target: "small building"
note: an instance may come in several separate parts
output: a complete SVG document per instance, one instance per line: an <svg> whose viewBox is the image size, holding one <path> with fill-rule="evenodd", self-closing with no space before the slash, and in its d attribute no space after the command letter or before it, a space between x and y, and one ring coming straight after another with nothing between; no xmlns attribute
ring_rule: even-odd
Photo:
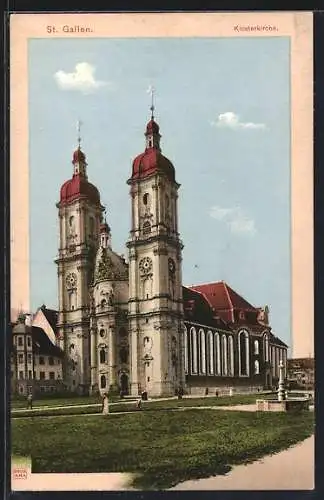
<svg viewBox="0 0 324 500"><path fill-rule="evenodd" d="M58 347L53 344L48 336L42 328L29 324L26 320L26 315L20 313L16 323L12 325L11 364L11 393L25 396L30 393L34 395L47 392L60 392L64 390L62 367L63 355L63 351Z"/></svg>

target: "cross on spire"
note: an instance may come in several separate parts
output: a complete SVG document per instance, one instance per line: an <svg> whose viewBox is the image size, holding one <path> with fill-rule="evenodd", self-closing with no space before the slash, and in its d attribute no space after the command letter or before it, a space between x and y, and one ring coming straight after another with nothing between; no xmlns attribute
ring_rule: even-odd
<svg viewBox="0 0 324 500"><path fill-rule="evenodd" d="M78 144L79 150L81 146L81 127L82 123L79 119L77 122L77 130L78 134L77 138Z"/></svg>
<svg viewBox="0 0 324 500"><path fill-rule="evenodd" d="M152 94L151 95L151 104L150 108L151 112L151 119L154 120L154 112L155 108L154 103L154 97L155 89L151 84L148 89L148 93Z"/></svg>

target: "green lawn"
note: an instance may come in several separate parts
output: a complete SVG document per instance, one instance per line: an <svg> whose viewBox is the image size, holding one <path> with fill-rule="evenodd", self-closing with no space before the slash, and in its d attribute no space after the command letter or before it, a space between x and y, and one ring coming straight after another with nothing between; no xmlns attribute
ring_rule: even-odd
<svg viewBox="0 0 324 500"><path fill-rule="evenodd" d="M53 406L66 406L91 404L100 402L100 395L95 396L75 397L61 398L63 397L57 398L51 398L35 399L33 402L33 406L37 407L48 406L52 407ZM27 403L26 399L20 400L11 400L11 409L25 408L27 407Z"/></svg>
<svg viewBox="0 0 324 500"><path fill-rule="evenodd" d="M204 477L223 473L235 464L246 462L283 449L311 435L314 430L314 412L304 412L298 415L285 413L265 413L207 410L202 411L193 409L179 412L151 411L111 416L69 416L58 419L54 417L43 418L13 419L12 424L12 453L19 456L32 456L33 472L126 472L135 473L133 486L142 489L160 490L168 488L186 479Z"/></svg>
<svg viewBox="0 0 324 500"><path fill-rule="evenodd" d="M142 402L142 407L144 411L153 411L157 409L163 409L165 410L179 407L212 406L227 406L243 404L255 403L256 399L260 394L256 395L235 395L231 397L227 396L221 397L185 398L181 400L176 399L145 401ZM35 402L33 411L28 410L11 413L13 418L19 418L33 415L37 416L90 414L101 412L101 403L98 404L98 398L89 402L80 402L80 405L92 404L97 406L89 406L56 409L51 404L47 409ZM136 410L136 402L129 402L126 401L110 404L110 412L126 412ZM64 405L69 406L70 400ZM64 406L61 404L58 406Z"/></svg>

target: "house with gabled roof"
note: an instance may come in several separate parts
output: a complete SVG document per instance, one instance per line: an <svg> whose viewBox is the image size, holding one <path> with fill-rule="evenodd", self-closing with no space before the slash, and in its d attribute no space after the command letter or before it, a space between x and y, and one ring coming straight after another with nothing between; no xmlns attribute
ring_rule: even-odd
<svg viewBox="0 0 324 500"><path fill-rule="evenodd" d="M52 341L45 330L39 326L35 326L26 320L26 315L20 313L16 322L11 327L12 331L10 349L11 379L11 390L13 394L26 395L30 393L34 395L41 393L63 392L65 388L63 377L63 364L64 352L56 345Z"/></svg>

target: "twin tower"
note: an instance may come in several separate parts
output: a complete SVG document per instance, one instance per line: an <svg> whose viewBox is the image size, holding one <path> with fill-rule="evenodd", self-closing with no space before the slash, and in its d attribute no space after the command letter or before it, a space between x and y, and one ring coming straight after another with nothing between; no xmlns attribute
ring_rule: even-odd
<svg viewBox="0 0 324 500"><path fill-rule="evenodd" d="M180 386L185 386L184 363L183 321L181 256L183 246L179 236L178 223L178 193L179 185L176 181L174 165L161 153L159 127L154 119L153 111L145 133L146 142L145 151L136 157L132 165L132 173L129 180L131 205L131 229L127 243L128 261L112 250L110 228L105 219L98 189L88 181L86 158L79 145L73 156L73 177L61 186L60 199L58 204L60 236L59 250L57 259L59 308L58 325L58 343L65 353L64 372L64 382L68 390L75 391L82 394L115 391L136 395L145 389L152 396L171 395Z"/></svg>

